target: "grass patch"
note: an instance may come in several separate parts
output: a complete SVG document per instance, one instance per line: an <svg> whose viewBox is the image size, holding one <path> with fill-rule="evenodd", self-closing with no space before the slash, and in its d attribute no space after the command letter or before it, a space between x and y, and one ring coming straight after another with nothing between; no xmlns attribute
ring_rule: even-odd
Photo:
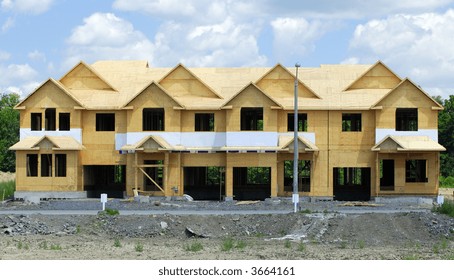
<svg viewBox="0 0 454 280"><path fill-rule="evenodd" d="M221 245L221 251L228 252L226 251L230 251L234 249L244 249L246 246L246 242L242 240L236 241L233 239L229 237L229 238L224 239Z"/></svg>
<svg viewBox="0 0 454 280"><path fill-rule="evenodd" d="M12 181L2 182L0 182L0 198L2 201L9 198L13 196L15 189L15 182L13 179Z"/></svg>
<svg viewBox="0 0 454 280"><path fill-rule="evenodd" d="M403 260L418 260L420 259L418 255L405 255L407 256L403 256L402 259Z"/></svg>
<svg viewBox="0 0 454 280"><path fill-rule="evenodd" d="M117 238L114 240L114 245L113 246L118 248L122 247L120 240Z"/></svg>
<svg viewBox="0 0 454 280"><path fill-rule="evenodd" d="M120 214L119 210L115 209L107 208L105 210L106 214L113 216L118 215Z"/></svg>
<svg viewBox="0 0 454 280"><path fill-rule="evenodd" d="M364 249L365 245L365 241L364 240L360 240L359 239L358 244L359 249Z"/></svg>
<svg viewBox="0 0 454 280"><path fill-rule="evenodd" d="M196 241L197 242L194 242L190 244L185 244L184 249L186 251L193 252L197 252L203 250L203 246L200 242Z"/></svg>
<svg viewBox="0 0 454 280"><path fill-rule="evenodd" d="M340 248L342 249L346 249L347 247L347 242L346 241L342 241L340 244Z"/></svg>
<svg viewBox="0 0 454 280"><path fill-rule="evenodd" d="M284 245L284 247L289 249L290 247L291 249L291 241L287 239L286 238Z"/></svg>
<svg viewBox="0 0 454 280"><path fill-rule="evenodd" d="M306 250L306 245L302 242L304 241L300 241L299 245L298 246L298 251L302 252Z"/></svg>
<svg viewBox="0 0 454 280"><path fill-rule="evenodd" d="M299 213L306 214L310 214L313 212L309 209L305 209L300 211L299 212Z"/></svg>
<svg viewBox="0 0 454 280"><path fill-rule="evenodd" d="M434 209L436 213L437 212L443 214L445 214L451 217L454 217L454 203L448 200Z"/></svg>
<svg viewBox="0 0 454 280"><path fill-rule="evenodd" d="M53 244L50 246L50 250L62 250L62 247L58 244Z"/></svg>
<svg viewBox="0 0 454 280"><path fill-rule="evenodd" d="M135 251L138 252L143 252L143 244L142 244L139 242L137 242L135 246Z"/></svg>

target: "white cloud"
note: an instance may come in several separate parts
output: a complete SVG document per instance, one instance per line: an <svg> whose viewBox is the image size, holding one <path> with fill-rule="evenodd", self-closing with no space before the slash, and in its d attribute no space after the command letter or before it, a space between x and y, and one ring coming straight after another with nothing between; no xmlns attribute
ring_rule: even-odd
<svg viewBox="0 0 454 280"><path fill-rule="evenodd" d="M35 50L33 51L28 53L28 58L35 61L42 61L42 62L46 61L46 57L44 53L37 51L39 50Z"/></svg>
<svg viewBox="0 0 454 280"><path fill-rule="evenodd" d="M454 42L454 10L448 10L445 14L428 13L417 15L394 15L382 20L372 20L357 27L350 45L352 52L358 53L357 58L362 62L369 62L380 59L387 63L402 76L408 76L413 80L427 88L445 88L452 87L452 78L454 74L454 53L452 49Z"/></svg>
<svg viewBox="0 0 454 280"><path fill-rule="evenodd" d="M37 84L33 81L38 75L37 71L27 64L11 64L7 66L0 65L0 92L15 92L20 94L23 96L29 93L32 86Z"/></svg>
<svg viewBox="0 0 454 280"><path fill-rule="evenodd" d="M40 14L46 12L50 7L53 4L54 0L2 0L1 5L2 9L6 11L13 11L18 13L35 14Z"/></svg>
<svg viewBox="0 0 454 280"><path fill-rule="evenodd" d="M11 54L7 52L0 50L0 61L8 60L10 58Z"/></svg>
<svg viewBox="0 0 454 280"><path fill-rule="evenodd" d="M206 25L189 25L185 24L169 23L162 26L155 38L156 53L155 57L157 65L172 65L181 62L189 66L243 66L262 65L266 64L266 57L259 54L259 50L257 42L258 31L253 24L240 24L233 21L233 19L228 17L222 22L218 24Z"/></svg>
<svg viewBox="0 0 454 280"><path fill-rule="evenodd" d="M96 13L84 19L84 24L75 28L67 41L69 45L68 56L64 66L67 68L72 66L80 60L86 60L90 62L103 59L146 59L152 62L154 47L152 43L142 32L135 30L133 24L110 13Z"/></svg>
<svg viewBox="0 0 454 280"><path fill-rule="evenodd" d="M274 48L274 52L278 61L285 62L285 58L300 58L305 55L306 55L315 49L315 42L327 32L333 29L334 25L329 22L323 22L316 20L310 21L310 22L303 18L277 18L271 22L274 35L274 40L273 44Z"/></svg>
<svg viewBox="0 0 454 280"><path fill-rule="evenodd" d="M12 17L8 17L6 21L2 24L1 28L1 32L4 33L14 26L15 21L14 20Z"/></svg>

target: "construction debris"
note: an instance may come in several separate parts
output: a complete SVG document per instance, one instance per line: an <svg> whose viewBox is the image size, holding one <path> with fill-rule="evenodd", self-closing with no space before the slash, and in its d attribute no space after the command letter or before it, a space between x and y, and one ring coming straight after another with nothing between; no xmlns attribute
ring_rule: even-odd
<svg viewBox="0 0 454 280"><path fill-rule="evenodd" d="M256 204L260 202L259 200L255 201L240 201L234 204L237 205L247 205Z"/></svg>
<svg viewBox="0 0 454 280"><path fill-rule="evenodd" d="M378 204L366 202L360 201L351 201L353 202L348 202L338 205L340 207L377 207L384 206L384 204Z"/></svg>

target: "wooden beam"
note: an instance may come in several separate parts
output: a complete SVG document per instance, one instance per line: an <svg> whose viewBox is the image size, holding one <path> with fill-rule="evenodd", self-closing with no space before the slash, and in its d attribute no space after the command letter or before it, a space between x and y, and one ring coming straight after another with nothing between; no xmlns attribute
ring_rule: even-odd
<svg viewBox="0 0 454 280"><path fill-rule="evenodd" d="M137 168L141 171L142 171L143 174L157 187L165 194L164 190L160 187L162 186L160 186L140 167Z"/></svg>

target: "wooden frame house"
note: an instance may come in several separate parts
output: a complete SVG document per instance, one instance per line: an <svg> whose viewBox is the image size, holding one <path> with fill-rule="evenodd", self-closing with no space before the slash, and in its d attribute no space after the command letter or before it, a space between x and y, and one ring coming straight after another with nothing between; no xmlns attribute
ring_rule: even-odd
<svg viewBox="0 0 454 280"><path fill-rule="evenodd" d="M270 68L188 68L180 64L172 69L150 67L146 61L100 61L90 65L80 62L59 80L49 79L16 106L20 113L20 141L10 148L16 151L16 199L35 194L43 198L62 197L98 197L101 192L113 197L133 196L136 191L155 196L180 196L187 193L197 199L220 200L242 200L290 197L292 192L294 68L287 68L279 64ZM372 65L323 65L318 68L300 68L298 84L299 186L300 195L318 199L363 200L384 196L436 196L438 192L439 152L445 150L438 142L438 111L444 108L410 80L400 78L380 61Z"/></svg>

